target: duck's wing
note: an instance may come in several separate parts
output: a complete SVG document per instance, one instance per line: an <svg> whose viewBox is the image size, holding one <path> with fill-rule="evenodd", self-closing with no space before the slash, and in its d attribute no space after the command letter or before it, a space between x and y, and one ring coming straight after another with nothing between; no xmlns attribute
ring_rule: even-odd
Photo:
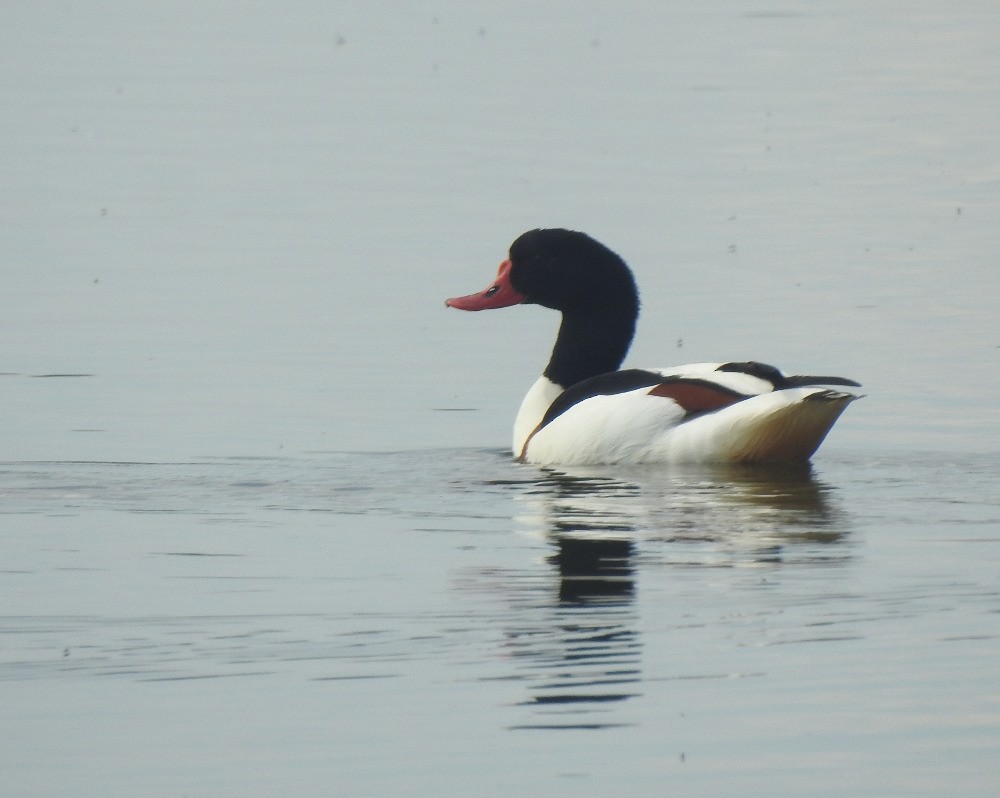
<svg viewBox="0 0 1000 798"><path fill-rule="evenodd" d="M854 381L834 377L786 376L773 367L753 362L716 364L706 363L659 369L630 369L599 375L571 386L555 399L521 450L521 459L536 463L565 464L659 461L728 461L804 460L811 456L844 408L856 398L853 394L826 389L824 385L857 385Z"/></svg>

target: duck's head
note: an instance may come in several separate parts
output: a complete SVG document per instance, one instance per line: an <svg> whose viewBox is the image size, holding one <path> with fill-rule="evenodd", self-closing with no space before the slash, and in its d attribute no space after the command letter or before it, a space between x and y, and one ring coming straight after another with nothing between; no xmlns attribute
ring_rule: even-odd
<svg viewBox="0 0 1000 798"><path fill-rule="evenodd" d="M535 229L522 234L510 245L509 258L501 263L496 277L487 289L471 295L447 299L446 306L469 311L500 308L522 303L531 303L566 312L594 312L613 307L622 308L634 315L638 309L638 295L632 274L623 260L607 247L583 233L564 229Z"/></svg>

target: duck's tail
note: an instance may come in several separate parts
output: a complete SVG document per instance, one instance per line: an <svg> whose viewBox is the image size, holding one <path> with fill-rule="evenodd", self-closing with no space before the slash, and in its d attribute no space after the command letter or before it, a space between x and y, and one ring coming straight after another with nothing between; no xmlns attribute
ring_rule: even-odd
<svg viewBox="0 0 1000 798"><path fill-rule="evenodd" d="M738 463L787 462L805 462L814 454L840 415L858 396L847 392L815 387L785 389L755 396L683 423L672 431L670 445L674 460L709 460Z"/></svg>

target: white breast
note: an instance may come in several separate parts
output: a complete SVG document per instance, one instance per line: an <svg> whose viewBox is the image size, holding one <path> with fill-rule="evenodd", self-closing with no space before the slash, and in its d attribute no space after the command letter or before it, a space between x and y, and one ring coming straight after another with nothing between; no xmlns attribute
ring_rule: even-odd
<svg viewBox="0 0 1000 798"><path fill-rule="evenodd" d="M562 392L563 388L542 375L532 386L523 399L515 420L513 435L512 450L515 457L521 457L526 442L541 422L547 409Z"/></svg>

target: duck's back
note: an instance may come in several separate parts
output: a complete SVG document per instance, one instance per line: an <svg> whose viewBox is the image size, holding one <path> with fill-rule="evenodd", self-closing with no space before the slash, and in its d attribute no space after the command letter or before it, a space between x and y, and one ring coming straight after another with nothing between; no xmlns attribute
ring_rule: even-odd
<svg viewBox="0 0 1000 798"><path fill-rule="evenodd" d="M559 394L558 387L541 378L525 398L515 429L514 454L526 462L555 465L575 465L612 463L691 462L796 462L809 460L844 409L857 396L817 385L794 385L795 380L838 380L834 378L786 378L774 369L772 379L790 382L790 388L744 370L719 371L732 365L706 363L651 370L633 370L595 377L595 386L579 384ZM600 386L628 385L628 381L646 383L629 390L599 392Z"/></svg>

